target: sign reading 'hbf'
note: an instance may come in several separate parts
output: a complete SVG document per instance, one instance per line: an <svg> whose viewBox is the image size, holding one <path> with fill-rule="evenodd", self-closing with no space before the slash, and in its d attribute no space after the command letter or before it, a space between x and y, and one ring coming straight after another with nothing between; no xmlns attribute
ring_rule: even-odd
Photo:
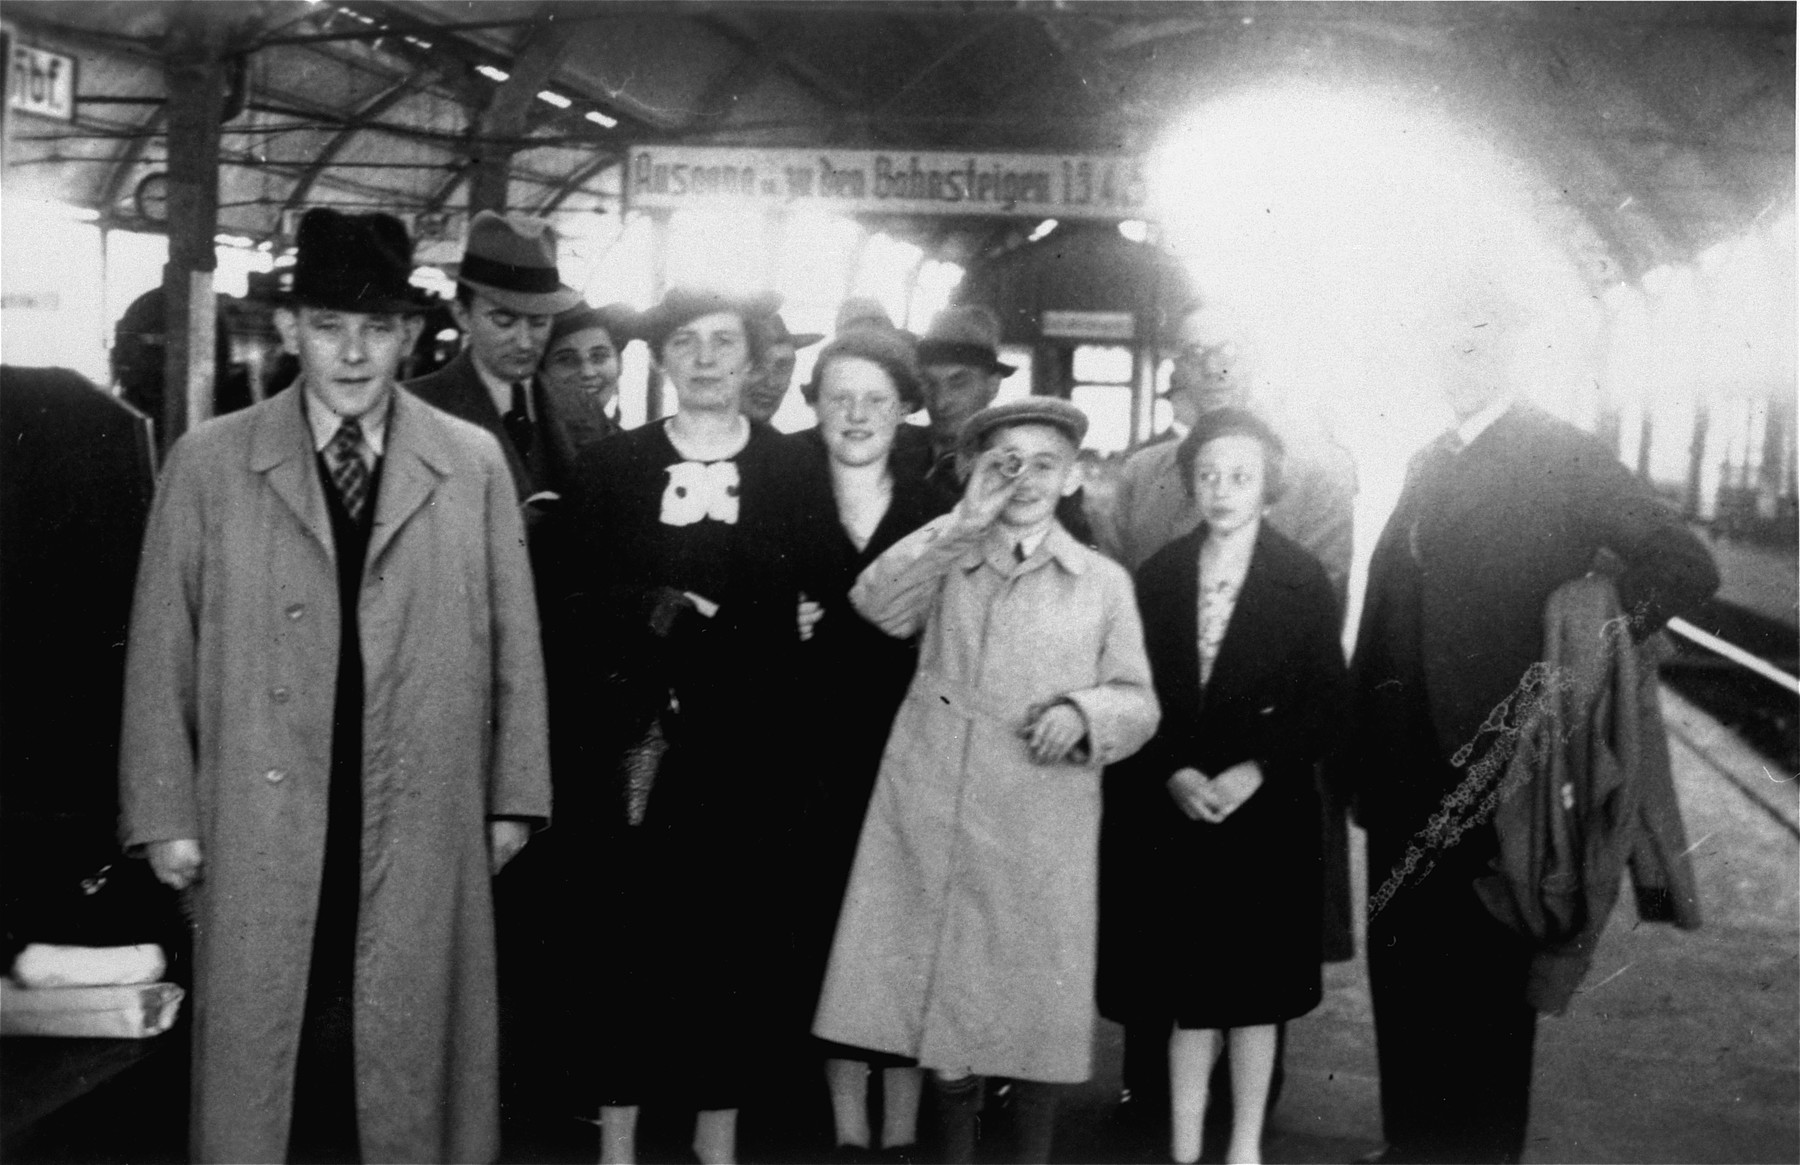
<svg viewBox="0 0 1800 1165"><path fill-rule="evenodd" d="M9 109L67 121L74 121L77 66L75 58L15 44L10 50L7 64Z"/></svg>
<svg viewBox="0 0 1800 1165"><path fill-rule="evenodd" d="M1122 219L1146 214L1147 193L1144 168L1139 159L1107 155L961 154L934 152L781 150L656 146L631 149L625 199L633 209L666 209L727 203L779 206L812 206L846 212Z"/></svg>

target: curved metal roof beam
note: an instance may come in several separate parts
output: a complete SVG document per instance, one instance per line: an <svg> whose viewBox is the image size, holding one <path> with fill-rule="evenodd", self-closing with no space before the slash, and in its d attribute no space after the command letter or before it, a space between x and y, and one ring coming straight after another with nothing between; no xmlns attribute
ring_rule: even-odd
<svg viewBox="0 0 1800 1165"><path fill-rule="evenodd" d="M295 209L303 205L322 172L331 165L357 134L362 132L368 119L378 117L416 89L425 80L425 74L417 73L405 77L365 102L353 112L347 124L322 148L290 191L284 210Z"/></svg>
<svg viewBox="0 0 1800 1165"><path fill-rule="evenodd" d="M470 211L507 208L510 180L509 161L519 147L504 143L526 136L538 93L550 84L556 66L568 44L568 39L546 21L528 31L517 46L506 80L498 84L485 108L477 116L473 143L475 166L471 168Z"/></svg>
<svg viewBox="0 0 1800 1165"><path fill-rule="evenodd" d="M166 119L166 106L158 105L143 122L138 135L125 142L101 187L96 207L104 215L111 215L113 206L122 195L127 177L140 163L149 146L157 137L156 131Z"/></svg>
<svg viewBox="0 0 1800 1165"><path fill-rule="evenodd" d="M580 168L556 188L532 213L543 217L554 211L570 196L582 188L585 183L621 161L623 150L618 153L608 152L601 153L595 160Z"/></svg>

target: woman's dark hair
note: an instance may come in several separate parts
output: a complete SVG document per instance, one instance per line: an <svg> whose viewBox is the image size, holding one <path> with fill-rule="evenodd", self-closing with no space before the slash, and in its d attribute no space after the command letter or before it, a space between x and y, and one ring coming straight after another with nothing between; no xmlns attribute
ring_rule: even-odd
<svg viewBox="0 0 1800 1165"><path fill-rule="evenodd" d="M871 322L859 322L832 339L821 351L815 362L811 377L800 389L807 404L816 406L825 370L832 361L847 358L861 359L879 366L887 373L908 414L923 407L923 394L912 339L900 331Z"/></svg>
<svg viewBox="0 0 1800 1165"><path fill-rule="evenodd" d="M1284 448L1278 436L1260 417L1246 409L1229 407L1203 413L1178 448L1176 458L1181 481L1188 496L1192 498L1197 495L1195 468L1198 454L1206 443L1221 437L1235 435L1252 437L1263 447L1265 468L1264 503L1269 504L1279 499L1285 486L1283 472Z"/></svg>

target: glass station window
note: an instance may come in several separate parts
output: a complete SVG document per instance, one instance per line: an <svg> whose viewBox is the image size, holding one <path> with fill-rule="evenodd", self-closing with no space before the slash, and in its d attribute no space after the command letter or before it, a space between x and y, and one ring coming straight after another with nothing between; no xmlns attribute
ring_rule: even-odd
<svg viewBox="0 0 1800 1165"><path fill-rule="evenodd" d="M1132 391L1130 385L1096 384L1077 384L1071 390L1071 402L1087 414L1090 426L1082 447L1106 454L1124 451L1130 445L1131 427Z"/></svg>
<svg viewBox="0 0 1800 1165"><path fill-rule="evenodd" d="M1072 375L1075 383L1130 384L1133 371L1132 351L1124 346L1080 345L1074 349L1072 360Z"/></svg>
<svg viewBox="0 0 1800 1165"><path fill-rule="evenodd" d="M1132 350L1125 345L1078 345L1072 352L1071 371L1074 382L1070 399L1089 416L1089 430L1084 446L1104 454L1124 451L1131 442L1134 362Z"/></svg>
<svg viewBox="0 0 1800 1165"><path fill-rule="evenodd" d="M1002 345L999 351L999 359L1017 370L1006 376L997 392L994 403L1003 403L1013 400L1029 397L1032 391L1033 351L1029 346L1013 345Z"/></svg>

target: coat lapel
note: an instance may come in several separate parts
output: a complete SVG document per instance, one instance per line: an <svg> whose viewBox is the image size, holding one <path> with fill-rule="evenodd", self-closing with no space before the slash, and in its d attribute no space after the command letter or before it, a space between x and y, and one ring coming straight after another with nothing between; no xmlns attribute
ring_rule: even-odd
<svg viewBox="0 0 1800 1165"><path fill-rule="evenodd" d="M500 445L513 479L519 500L523 501L537 490L532 474L507 432L501 414L475 366L472 350L465 348L445 369L447 384L442 407L453 415L479 425L496 438ZM540 420L545 416L540 410Z"/></svg>
<svg viewBox="0 0 1800 1165"><path fill-rule="evenodd" d="M289 394L275 398L259 417L252 441L250 469L263 475L272 491L285 503L327 557L335 562L335 548L321 482L317 471L311 431L304 412L304 390L296 385Z"/></svg>
<svg viewBox="0 0 1800 1165"><path fill-rule="evenodd" d="M386 549L409 519L427 502L441 478L447 474L450 461L443 446L442 426L429 407L403 389L397 389L389 427L366 570L372 572Z"/></svg>
<svg viewBox="0 0 1800 1165"><path fill-rule="evenodd" d="M1285 635L1285 626L1280 614L1284 605L1280 592L1291 586L1292 580L1272 566L1269 548L1270 532L1266 522L1259 531L1250 562L1216 659L1208 687L1218 691L1245 691L1253 686L1262 660L1281 657L1281 652L1274 649L1276 641Z"/></svg>

